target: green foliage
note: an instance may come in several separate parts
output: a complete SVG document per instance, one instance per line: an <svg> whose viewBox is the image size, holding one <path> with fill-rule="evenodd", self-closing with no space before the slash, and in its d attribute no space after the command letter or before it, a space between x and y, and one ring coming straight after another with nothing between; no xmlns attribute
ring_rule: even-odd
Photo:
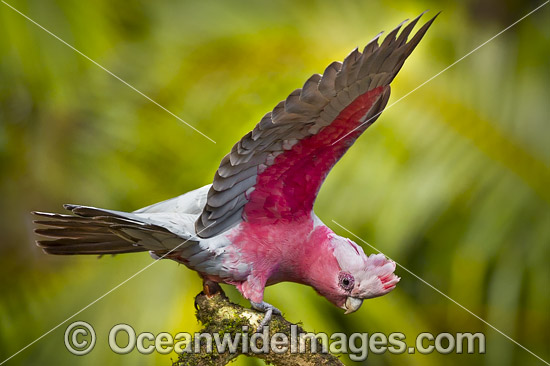
<svg viewBox="0 0 550 366"><path fill-rule="evenodd" d="M0 209L2 213L0 256L0 362L150 263L150 258L143 254L101 258L47 256L34 246L30 210L62 211L61 203L77 203L131 211L209 183L223 155L269 110L312 75L357 46L361 47L382 29L389 31L404 18L411 18L427 8L444 10L394 82L390 105L535 7L485 2L303 1L129 1L125 2L13 1L9 3L213 139L215 145L4 5L0 3ZM535 353L548 360L549 319L550 157L548 114L550 67L548 11L545 7L384 112L330 174L316 204L316 213L339 234L348 235L331 221L338 222ZM305 329L328 332L404 332L409 342L420 332L484 332L487 337L487 354L369 355L370 365L537 365L541 362L399 267L402 281L390 295L366 301L360 311L347 316L305 286L283 283L267 289L266 300L281 308L291 322L303 321ZM155 264L74 318L92 323L99 337L93 352L80 358L64 350L63 325L12 359L8 364L168 364L178 356L115 355L107 346L107 334L113 325L126 322L139 332L198 331L192 300L202 287L198 276L184 267L164 260ZM255 364L254 360L242 358L235 364ZM240 300L235 290L226 289L233 300Z"/></svg>

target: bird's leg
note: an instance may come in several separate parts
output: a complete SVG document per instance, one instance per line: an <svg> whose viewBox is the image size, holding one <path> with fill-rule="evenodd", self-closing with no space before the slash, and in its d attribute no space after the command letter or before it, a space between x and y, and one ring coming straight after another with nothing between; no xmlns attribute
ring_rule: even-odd
<svg viewBox="0 0 550 366"><path fill-rule="evenodd" d="M251 301L250 300L251 305L254 309L265 313L264 319L261 322L258 328L258 332L259 331L265 326L269 324L272 318L272 314L278 315L282 315L281 311L272 305L268 303L261 301L263 302L258 303Z"/></svg>
<svg viewBox="0 0 550 366"><path fill-rule="evenodd" d="M219 284L215 282L205 279L203 279L203 291L209 299L210 298L216 294L221 292L223 295L223 292Z"/></svg>

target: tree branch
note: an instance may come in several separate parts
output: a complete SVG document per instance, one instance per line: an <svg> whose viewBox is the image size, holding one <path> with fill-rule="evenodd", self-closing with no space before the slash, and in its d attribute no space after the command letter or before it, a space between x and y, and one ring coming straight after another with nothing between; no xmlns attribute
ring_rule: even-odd
<svg viewBox="0 0 550 366"><path fill-rule="evenodd" d="M201 292L195 299L196 317L205 326L202 330L194 335L186 352L182 353L172 366L203 365L225 365L240 355L259 358L278 366L315 366L320 365L339 366L343 365L339 359L331 354L322 352L322 344L318 339L307 338L303 344L304 348L300 349L300 343L296 335L306 333L300 326L289 322L281 316L274 315L269 325L269 333L265 330L257 331L258 326L264 315L263 313L231 303L219 286L215 294L208 296ZM240 336L235 352L231 353L227 349L223 352L216 347L215 333L220 341L226 336L233 340ZM270 341L276 332L281 338L283 333L287 338L286 349ZM213 348L208 350L208 337ZM292 340L293 334L296 341L292 346ZM267 345L263 344L264 339L268 339ZM317 352L310 352L316 348Z"/></svg>

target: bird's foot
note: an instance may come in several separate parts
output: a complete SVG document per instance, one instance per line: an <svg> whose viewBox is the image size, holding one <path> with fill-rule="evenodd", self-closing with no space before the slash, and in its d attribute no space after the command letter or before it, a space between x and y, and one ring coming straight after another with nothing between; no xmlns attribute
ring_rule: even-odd
<svg viewBox="0 0 550 366"><path fill-rule="evenodd" d="M204 295L205 295L207 299L212 300L215 296L219 295L225 298L227 297L219 284L213 281L209 280L203 279L203 291L196 296L194 305L196 310L200 310L198 308L197 300L199 296Z"/></svg>
<svg viewBox="0 0 550 366"><path fill-rule="evenodd" d="M208 298L212 298L216 294L220 293L224 294L223 291L218 283L208 280L203 280L203 291L206 295Z"/></svg>
<svg viewBox="0 0 550 366"><path fill-rule="evenodd" d="M262 331L263 327L269 324L272 318L272 314L278 315L282 315L281 311L277 308L270 304L265 302L258 303L254 302L251 301L251 305L254 309L265 313L264 319L260 322L260 324L258 328L258 331Z"/></svg>

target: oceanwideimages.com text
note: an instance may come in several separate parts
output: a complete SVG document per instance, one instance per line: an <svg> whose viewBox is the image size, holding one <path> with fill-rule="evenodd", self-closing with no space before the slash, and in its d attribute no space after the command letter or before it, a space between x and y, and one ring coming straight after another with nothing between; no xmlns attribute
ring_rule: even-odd
<svg viewBox="0 0 550 366"><path fill-rule="evenodd" d="M118 354L127 354L135 350L143 355L157 352L161 354L178 353L252 353L256 354L269 353L319 353L346 354L354 361L365 361L369 354L382 354L388 352L394 354L412 353L429 354L435 352L443 354L456 353L485 353L485 337L483 333L444 333L434 334L426 332L418 334L411 342L402 332L394 332L387 335L379 332L371 333L354 333L350 334L340 333L299 333L297 325L292 325L290 335L281 332L270 334L268 326L257 332L244 325L238 333L193 333L181 332L174 335L168 332L157 333L145 332L138 333L129 325L124 323L113 326L108 335L108 344L112 351ZM72 354L82 355L91 352L95 345L96 335L92 326L85 322L74 322L65 331L65 345Z"/></svg>

